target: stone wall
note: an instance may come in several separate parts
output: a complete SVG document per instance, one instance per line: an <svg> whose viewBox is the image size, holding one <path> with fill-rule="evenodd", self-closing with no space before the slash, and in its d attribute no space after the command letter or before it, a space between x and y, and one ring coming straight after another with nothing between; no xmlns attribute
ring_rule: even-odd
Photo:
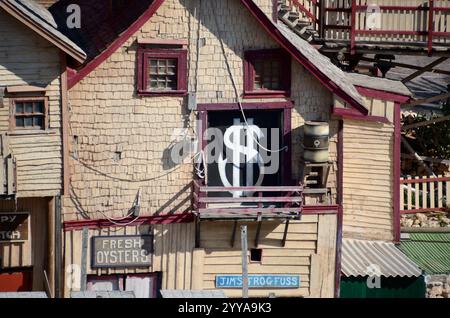
<svg viewBox="0 0 450 318"><path fill-rule="evenodd" d="M425 277L425 280L427 285L426 296L428 298L450 298L450 275L429 275Z"/></svg>
<svg viewBox="0 0 450 318"><path fill-rule="evenodd" d="M407 215L401 215L401 227L429 227L433 228L444 227L450 227L450 212L433 212L429 213L419 213Z"/></svg>

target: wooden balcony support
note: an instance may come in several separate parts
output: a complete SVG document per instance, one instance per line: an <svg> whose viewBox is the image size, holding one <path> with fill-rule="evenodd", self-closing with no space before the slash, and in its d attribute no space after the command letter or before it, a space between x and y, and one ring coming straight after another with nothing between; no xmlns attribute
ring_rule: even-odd
<svg viewBox="0 0 450 318"><path fill-rule="evenodd" d="M292 219L299 218L302 208L302 204L303 200L302 195L303 187L299 186L277 186L231 187L203 186L194 180L194 198L193 203L194 211L201 219L252 220L260 222L264 219ZM234 197L230 195L235 191L253 195L252 196ZM217 196L217 195L227 194L230 196Z"/></svg>

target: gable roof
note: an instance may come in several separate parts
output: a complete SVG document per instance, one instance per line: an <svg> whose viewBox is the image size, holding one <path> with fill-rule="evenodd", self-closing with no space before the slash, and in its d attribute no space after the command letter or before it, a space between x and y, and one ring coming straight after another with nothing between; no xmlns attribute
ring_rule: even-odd
<svg viewBox="0 0 450 318"><path fill-rule="evenodd" d="M85 52L65 35L59 31L56 23L49 11L39 4L31 0L0 0L0 8L27 26L38 34L43 37L77 61L77 62L82 63L86 58Z"/></svg>
<svg viewBox="0 0 450 318"><path fill-rule="evenodd" d="M367 109L364 100L355 87L352 82L348 79L347 74L331 62L331 60L322 54L310 44L295 33L281 21L275 24L269 19L270 24L271 22L281 34L285 38L293 45L295 50L291 50L291 54L321 82L326 87L331 91L346 101L352 106L361 110L365 114L367 114Z"/></svg>
<svg viewBox="0 0 450 318"><path fill-rule="evenodd" d="M81 29L66 30L69 37L76 42L88 52L88 61L82 68L69 76L69 89L93 70L112 54L148 21L165 0L131 0L127 2L127 10L125 10L121 19L117 16L106 14L104 9L108 4L109 0L60 0L49 9L56 18L57 23L63 28L63 10L68 3L75 3L81 6L84 17L88 11L88 18L83 21ZM364 100L342 70L337 67L326 57L319 52L310 44L298 36L282 23L276 24L268 17L264 13L253 0L240 0L245 7L276 42L285 49L301 64L309 71L328 89L352 106L358 109L364 114L368 113Z"/></svg>
<svg viewBox="0 0 450 318"><path fill-rule="evenodd" d="M59 29L82 48L86 52L87 56L86 64L92 60L105 50L145 12L155 0L128 0L125 7L121 10L113 11L111 7L111 0L60 0L51 6L49 10L53 16ZM81 17L80 21L81 23L81 28L68 28L66 21L67 18L66 7L74 3L80 7Z"/></svg>

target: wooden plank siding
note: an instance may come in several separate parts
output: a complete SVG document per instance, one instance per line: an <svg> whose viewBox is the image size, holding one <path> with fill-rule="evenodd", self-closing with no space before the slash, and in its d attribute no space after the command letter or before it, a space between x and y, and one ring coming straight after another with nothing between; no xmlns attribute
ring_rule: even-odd
<svg viewBox="0 0 450 318"><path fill-rule="evenodd" d="M8 134L9 146L11 152L17 161L17 197L53 196L60 193L62 185L62 156L60 127L61 129L60 84L60 58L58 49L17 21L4 12L0 10L0 61L0 86L33 85L45 88L45 95L48 99L48 128L44 131L36 131L28 133L11 131L9 123L13 109L9 109L12 95L6 95L0 108L0 134ZM24 96L16 93L17 98Z"/></svg>
<svg viewBox="0 0 450 318"><path fill-rule="evenodd" d="M285 248L281 245L285 226L282 221L264 221L261 226L259 243L258 248L263 249L261 262L249 262L248 268L249 274L295 274L300 275L300 287L295 289L249 289L249 297L265 297L274 292L276 296L297 297L333 297L333 289L335 258L336 215L303 215L301 221L290 221ZM215 289L215 279L217 274L242 274L239 230L236 234L234 246L231 245L232 230L234 223L229 221L220 221L208 222L201 222L200 249L196 249L193 268L196 273L194 286L201 289ZM257 222L238 222L238 227L245 224L248 228L248 248L255 248L255 242ZM222 289L228 297L241 297L242 291L238 289ZM312 269L311 261L314 256L319 261L316 268ZM313 270L315 277L311 277Z"/></svg>
<svg viewBox="0 0 450 318"><path fill-rule="evenodd" d="M194 247L194 223L182 223L180 224L159 224L152 227L145 225L130 226L114 228L90 229L89 231L87 257L86 266L88 275L132 274L137 273L162 272L162 289L192 289L192 255ZM94 236L105 236L147 234L154 233L154 252L152 258L152 264L150 267L104 268L91 268L91 238ZM81 268L82 240L82 230L64 231L64 268L67 269L70 265L75 266L75 274ZM64 296L68 297L71 291L76 291L80 289L80 276L75 276L74 281L66 271L65 282L73 282L73 285L66 283L64 289Z"/></svg>
<svg viewBox="0 0 450 318"><path fill-rule="evenodd" d="M15 243L0 243L0 268L16 268L33 267L33 290L44 290L44 270L48 261L47 257L48 233L48 220L49 198L27 198L23 199L13 200L0 200L0 212L30 212L30 225L31 233L28 241Z"/></svg>
<svg viewBox="0 0 450 318"><path fill-rule="evenodd" d="M343 200L344 217L343 222L343 233L344 237L388 240L392 240L393 218L393 165L392 161L393 155L393 136L394 128L392 124L387 124L363 121L344 120L344 137Z"/></svg>

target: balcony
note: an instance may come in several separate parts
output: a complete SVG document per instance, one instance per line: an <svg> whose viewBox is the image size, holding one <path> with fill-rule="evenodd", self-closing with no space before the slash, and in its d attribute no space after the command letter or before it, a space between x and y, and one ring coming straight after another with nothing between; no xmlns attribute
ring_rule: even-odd
<svg viewBox="0 0 450 318"><path fill-rule="evenodd" d="M197 180L194 181L193 198L193 207L194 213L201 219L208 220L254 220L259 221L263 220L286 219L299 219L302 211L302 204L303 200L302 196L303 190L303 186L255 186L229 187L207 186ZM246 194L244 197L237 194Z"/></svg>

